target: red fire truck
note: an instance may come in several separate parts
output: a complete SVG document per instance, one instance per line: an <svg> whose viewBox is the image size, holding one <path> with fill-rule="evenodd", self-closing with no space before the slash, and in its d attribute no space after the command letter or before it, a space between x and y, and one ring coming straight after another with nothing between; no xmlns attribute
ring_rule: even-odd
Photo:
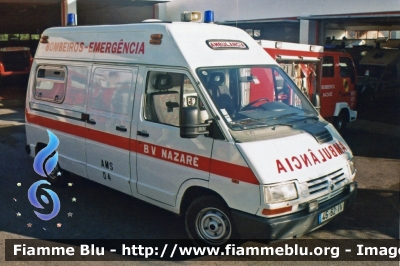
<svg viewBox="0 0 400 266"><path fill-rule="evenodd" d="M5 47L0 49L0 81L5 77L9 77L17 75L28 75L30 71L31 65L33 60L30 52L30 48L26 47Z"/></svg>
<svg viewBox="0 0 400 266"><path fill-rule="evenodd" d="M346 123L356 120L357 112L354 110L356 105L356 90L357 78L354 64L352 58L348 53L341 51L325 51L323 46L263 40L258 42L280 65L289 75L308 97L323 117L334 124L337 129L344 130Z"/></svg>

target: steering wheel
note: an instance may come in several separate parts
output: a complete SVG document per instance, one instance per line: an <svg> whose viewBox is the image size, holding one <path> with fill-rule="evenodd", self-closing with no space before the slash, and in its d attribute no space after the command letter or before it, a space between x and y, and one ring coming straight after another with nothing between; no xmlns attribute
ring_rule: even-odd
<svg viewBox="0 0 400 266"><path fill-rule="evenodd" d="M265 102L269 102L269 99L267 98L261 98L256 100L252 102L251 102L242 108L242 111L245 111L251 109L252 106L257 103L265 101Z"/></svg>

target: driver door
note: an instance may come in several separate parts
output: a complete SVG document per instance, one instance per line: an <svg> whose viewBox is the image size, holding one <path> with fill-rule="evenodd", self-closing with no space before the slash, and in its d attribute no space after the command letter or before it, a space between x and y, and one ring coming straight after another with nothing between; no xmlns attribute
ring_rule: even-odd
<svg viewBox="0 0 400 266"><path fill-rule="evenodd" d="M193 179L209 180L210 161L213 139L201 135L196 138L189 139L181 138L179 129L181 108L188 106L199 106L199 96L189 76L184 71L169 69L146 69L146 80L142 92L138 92L142 97L136 97L135 112L141 114L137 126L137 130L131 134L137 133L137 185L131 189L137 189L137 193L168 205L175 206L177 193L184 182ZM199 112L202 117L198 122L204 122L208 113L204 110ZM132 181L131 186L135 185Z"/></svg>

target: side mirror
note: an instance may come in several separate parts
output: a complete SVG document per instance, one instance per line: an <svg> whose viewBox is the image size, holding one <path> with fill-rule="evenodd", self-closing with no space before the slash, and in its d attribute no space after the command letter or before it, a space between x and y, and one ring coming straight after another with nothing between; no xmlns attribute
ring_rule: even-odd
<svg viewBox="0 0 400 266"><path fill-rule="evenodd" d="M199 124L198 119L199 111L197 107L191 106L189 107L184 107L182 108L181 119L180 132L180 136L183 138L195 138L199 135L206 134L210 133L207 131L199 131L200 126L201 127L206 127L210 125L208 123L204 124Z"/></svg>
<svg viewBox="0 0 400 266"><path fill-rule="evenodd" d="M314 106L318 112L319 114L320 112L321 107L320 102L320 95L317 93L316 93L312 95L314 96L313 97L312 102Z"/></svg>

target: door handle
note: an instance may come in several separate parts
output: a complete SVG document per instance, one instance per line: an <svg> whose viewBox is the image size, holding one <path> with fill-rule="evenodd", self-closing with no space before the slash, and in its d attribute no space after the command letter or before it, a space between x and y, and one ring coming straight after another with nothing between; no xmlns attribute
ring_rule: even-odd
<svg viewBox="0 0 400 266"><path fill-rule="evenodd" d="M85 113L82 113L81 117L81 121L82 120L88 123L89 124L95 125L96 124L95 120L91 119L90 120L90 115Z"/></svg>
<svg viewBox="0 0 400 266"><path fill-rule="evenodd" d="M116 130L124 132L127 132L127 129L123 126L116 126Z"/></svg>
<svg viewBox="0 0 400 266"><path fill-rule="evenodd" d="M96 123L96 121L92 119L88 119L86 122L89 124L95 125Z"/></svg>
<svg viewBox="0 0 400 266"><path fill-rule="evenodd" d="M137 131L137 135L139 135L145 137L149 137L149 133L148 135L147 131L143 131L145 130L141 131Z"/></svg>

